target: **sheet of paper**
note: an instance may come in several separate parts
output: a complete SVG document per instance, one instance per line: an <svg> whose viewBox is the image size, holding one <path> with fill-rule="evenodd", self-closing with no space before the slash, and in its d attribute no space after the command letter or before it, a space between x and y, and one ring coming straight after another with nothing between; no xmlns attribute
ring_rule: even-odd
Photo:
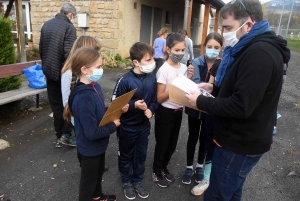
<svg viewBox="0 0 300 201"><path fill-rule="evenodd" d="M170 101L175 103L178 104L194 109L200 111L197 107L193 107L189 102L187 98L185 97L186 93L186 92L175 86L171 84L168 84L169 95L169 99Z"/></svg>
<svg viewBox="0 0 300 201"><path fill-rule="evenodd" d="M107 110L102 119L99 125L99 126L103 126L117 119L119 119L122 114L122 108L129 102L136 91L138 89L135 89L114 99Z"/></svg>
<svg viewBox="0 0 300 201"><path fill-rule="evenodd" d="M190 94L190 91L193 91L200 92L205 96L214 98L214 96L213 96L205 90L201 88L198 87L198 85L188 78L181 74L179 74L177 78L172 82L172 86L173 85L187 93Z"/></svg>
<svg viewBox="0 0 300 201"><path fill-rule="evenodd" d="M173 79L172 85L173 85L177 87L187 93L190 94L190 91L195 91L200 92L200 90L197 85L197 84L193 82L193 81L181 74L180 73L174 81Z"/></svg>

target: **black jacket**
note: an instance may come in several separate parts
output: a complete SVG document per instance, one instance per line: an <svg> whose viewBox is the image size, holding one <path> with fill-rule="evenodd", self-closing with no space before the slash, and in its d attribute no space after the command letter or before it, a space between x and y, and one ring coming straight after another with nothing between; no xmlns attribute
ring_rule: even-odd
<svg viewBox="0 0 300 201"><path fill-rule="evenodd" d="M66 15L59 13L54 18L46 22L43 26L41 30L40 42L39 46L40 52L40 56L42 61L42 65L43 71L46 77L54 81L60 81L61 77L61 70L67 58L75 40L76 40L76 29Z"/></svg>
<svg viewBox="0 0 300 201"><path fill-rule="evenodd" d="M197 107L215 116L214 138L219 145L226 149L239 154L261 154L269 151L272 141L272 134L275 121L277 108L282 86L283 72L283 64L288 62L290 58L290 51L286 46L286 41L277 37L274 32L267 32L256 37L239 52L224 79L220 89L214 86L213 95L218 96L214 99L200 95L197 99Z"/></svg>
<svg viewBox="0 0 300 201"><path fill-rule="evenodd" d="M129 103L129 108L127 112L122 114L120 118L122 128L123 127L133 126L135 127L140 126L144 127L144 126L149 124L149 119L145 116L144 111L135 108L135 101L143 99L146 104L148 109L150 109L153 115L158 107L157 98L157 84L156 79L154 75L150 73L146 74L136 74L132 68L130 71L120 78L118 80L116 86L114 90L113 99L122 95L132 90L137 89L135 93L131 99Z"/></svg>

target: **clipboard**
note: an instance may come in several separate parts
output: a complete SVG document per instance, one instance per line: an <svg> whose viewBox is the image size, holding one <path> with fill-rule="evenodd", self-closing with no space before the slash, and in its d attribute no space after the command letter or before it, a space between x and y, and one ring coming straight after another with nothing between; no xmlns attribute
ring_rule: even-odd
<svg viewBox="0 0 300 201"><path fill-rule="evenodd" d="M131 91L120 96L113 100L103 117L99 125L99 126L103 126L115 120L120 118L122 114L122 108L129 102L136 91L138 89L135 89Z"/></svg>
<svg viewBox="0 0 300 201"><path fill-rule="evenodd" d="M169 95L169 99L170 101L193 109L206 113L205 111L202 111L197 108L198 107L193 107L189 102L185 96L186 92L171 84L168 84Z"/></svg>

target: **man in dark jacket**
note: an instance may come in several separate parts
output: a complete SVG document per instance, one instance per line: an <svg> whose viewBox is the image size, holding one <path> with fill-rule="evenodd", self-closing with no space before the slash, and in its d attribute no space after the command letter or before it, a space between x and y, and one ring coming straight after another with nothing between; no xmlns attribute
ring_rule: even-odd
<svg viewBox="0 0 300 201"><path fill-rule="evenodd" d="M268 21L263 20L263 16L261 4L258 0L233 0L222 8L220 12L223 22L224 32L223 36L230 46L225 48L223 58L217 72L215 84L199 84L199 87L203 88L212 93L216 98L205 97L197 92L192 92L192 95L186 95L192 105L213 115L215 119L214 126L214 141L216 146L212 162L212 169L210 180L206 185L193 187L202 192L209 186L204 196L204 201L226 201L233 200L237 201L241 200L242 194L242 188L248 174L257 163L265 152L269 151L272 143L272 135L281 88L283 76L283 64L288 62L290 58L290 50L286 47L287 43L286 41L277 37L274 32L270 31Z"/></svg>
<svg viewBox="0 0 300 201"><path fill-rule="evenodd" d="M71 21L71 20L75 18L77 13L76 9L71 3L66 3L61 7L61 11L52 19L46 22L43 26L41 30L40 44L40 56L42 61L43 71L46 77L47 81L47 89L49 101L53 112L54 122L54 126L57 138L56 147L62 147L63 144L71 146L76 146L76 141L71 139L72 124L68 122L63 119L63 111L64 109L62 100L61 87L61 70L68 56L73 44L76 39L76 30Z"/></svg>

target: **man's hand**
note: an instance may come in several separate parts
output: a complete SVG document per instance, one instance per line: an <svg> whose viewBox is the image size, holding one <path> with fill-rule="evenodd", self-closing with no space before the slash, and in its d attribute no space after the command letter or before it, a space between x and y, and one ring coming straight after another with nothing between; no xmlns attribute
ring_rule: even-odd
<svg viewBox="0 0 300 201"><path fill-rule="evenodd" d="M199 89L200 88L203 88L205 90L209 93L212 93L213 89L213 84L209 83L202 83L198 84Z"/></svg>
<svg viewBox="0 0 300 201"><path fill-rule="evenodd" d="M145 116L149 119L152 117L152 113L151 110L147 109L148 110L144 111Z"/></svg>
<svg viewBox="0 0 300 201"><path fill-rule="evenodd" d="M197 106L196 102L199 95L201 95L201 92L199 92L191 91L190 93L192 94L187 94L185 95L186 97L189 101L192 106L197 107Z"/></svg>
<svg viewBox="0 0 300 201"><path fill-rule="evenodd" d="M187 71L187 78L191 79L194 75L194 67L191 65L189 65Z"/></svg>
<svg viewBox="0 0 300 201"><path fill-rule="evenodd" d="M143 101L145 100L137 100L135 103L135 107L136 109L145 110L143 111L147 110L147 104Z"/></svg>
<svg viewBox="0 0 300 201"><path fill-rule="evenodd" d="M126 104L122 109L122 113L126 113L127 112L129 108L129 104Z"/></svg>
<svg viewBox="0 0 300 201"><path fill-rule="evenodd" d="M115 123L116 127L119 127L121 123L120 124L120 119L117 119L113 121Z"/></svg>

